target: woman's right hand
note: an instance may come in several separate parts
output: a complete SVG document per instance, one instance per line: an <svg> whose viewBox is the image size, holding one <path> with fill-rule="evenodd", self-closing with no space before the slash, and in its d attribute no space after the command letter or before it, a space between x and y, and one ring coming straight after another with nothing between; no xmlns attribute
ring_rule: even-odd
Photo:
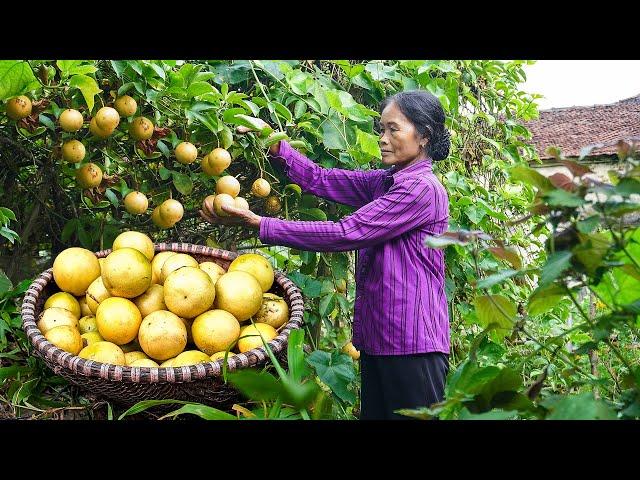
<svg viewBox="0 0 640 480"><path fill-rule="evenodd" d="M261 119L256 117L250 117L261 127L258 129L262 130L267 127L273 129L270 125ZM237 133L242 134L252 131L257 131L257 129L249 127L242 125L236 127ZM269 151L272 155L276 155L279 151L280 143L279 141L269 146Z"/></svg>

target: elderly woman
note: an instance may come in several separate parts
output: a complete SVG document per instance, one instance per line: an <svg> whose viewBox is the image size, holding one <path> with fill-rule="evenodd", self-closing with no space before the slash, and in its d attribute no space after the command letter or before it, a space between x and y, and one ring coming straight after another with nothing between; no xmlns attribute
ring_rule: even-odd
<svg viewBox="0 0 640 480"><path fill-rule="evenodd" d="M309 251L330 252L358 250L352 343L361 351L361 419L391 419L410 418L393 412L399 409L426 406L443 400L450 344L447 299L445 293L444 251L424 246L425 235L440 235L448 229L448 194L433 172L433 163L448 156L450 144L443 108L436 97L425 91L406 91L390 96L381 104L380 131L380 146L383 165L390 168L356 171L320 167L282 140L269 148L271 159L283 167L288 177L305 191L330 200L356 207L356 211L338 222L324 221L292 221L259 216L252 212L231 207L222 208L251 227L259 228L259 239L266 244L287 246ZM222 222L212 211L201 211L201 216L212 223Z"/></svg>

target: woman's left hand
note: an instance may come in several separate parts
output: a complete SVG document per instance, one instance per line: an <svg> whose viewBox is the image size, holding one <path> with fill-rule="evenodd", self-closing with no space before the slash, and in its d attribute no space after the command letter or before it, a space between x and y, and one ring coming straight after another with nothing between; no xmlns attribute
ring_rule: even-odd
<svg viewBox="0 0 640 480"><path fill-rule="evenodd" d="M223 204L222 209L229 214L229 217L220 217L213 211L212 206L204 202L202 210L199 211L201 217L205 220L213 224L232 225L246 225L256 228L260 228L260 222L262 217L257 215L249 210L241 209Z"/></svg>

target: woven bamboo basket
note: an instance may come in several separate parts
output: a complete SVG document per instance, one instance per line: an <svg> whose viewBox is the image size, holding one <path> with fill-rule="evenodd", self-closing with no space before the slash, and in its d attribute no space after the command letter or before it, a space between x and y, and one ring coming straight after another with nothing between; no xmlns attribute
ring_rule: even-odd
<svg viewBox="0 0 640 480"><path fill-rule="evenodd" d="M119 404L129 406L143 400L158 399L169 399L199 402L219 408L228 408L242 399L240 393L230 384L224 382L222 360L194 365L169 368L131 367L108 364L84 359L62 350L46 340L35 323L47 298L58 290L50 268L39 275L29 287L25 295L21 308L22 326L37 355L56 373L81 388ZM290 331L301 327L303 323L303 297L298 287L281 272L276 271L274 284L271 291L283 297L289 306L290 317L287 323L279 329L279 335L268 343L278 360L286 366L286 348ZM155 252L170 251L190 254L199 261L212 261L227 269L231 261L239 255L233 252L185 243L160 243L155 245ZM272 362L263 346L249 351L228 357L227 372L253 367L261 368ZM111 253L111 249L95 252L99 259Z"/></svg>

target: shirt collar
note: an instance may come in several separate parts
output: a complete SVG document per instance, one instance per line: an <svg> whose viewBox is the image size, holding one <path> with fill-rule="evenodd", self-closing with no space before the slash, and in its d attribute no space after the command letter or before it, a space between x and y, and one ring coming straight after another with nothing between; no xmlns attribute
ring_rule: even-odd
<svg viewBox="0 0 640 480"><path fill-rule="evenodd" d="M432 172L432 160L430 157L426 157L409 166L399 170L398 171L395 165L387 170L387 176L397 178L400 176L411 173L415 173Z"/></svg>

